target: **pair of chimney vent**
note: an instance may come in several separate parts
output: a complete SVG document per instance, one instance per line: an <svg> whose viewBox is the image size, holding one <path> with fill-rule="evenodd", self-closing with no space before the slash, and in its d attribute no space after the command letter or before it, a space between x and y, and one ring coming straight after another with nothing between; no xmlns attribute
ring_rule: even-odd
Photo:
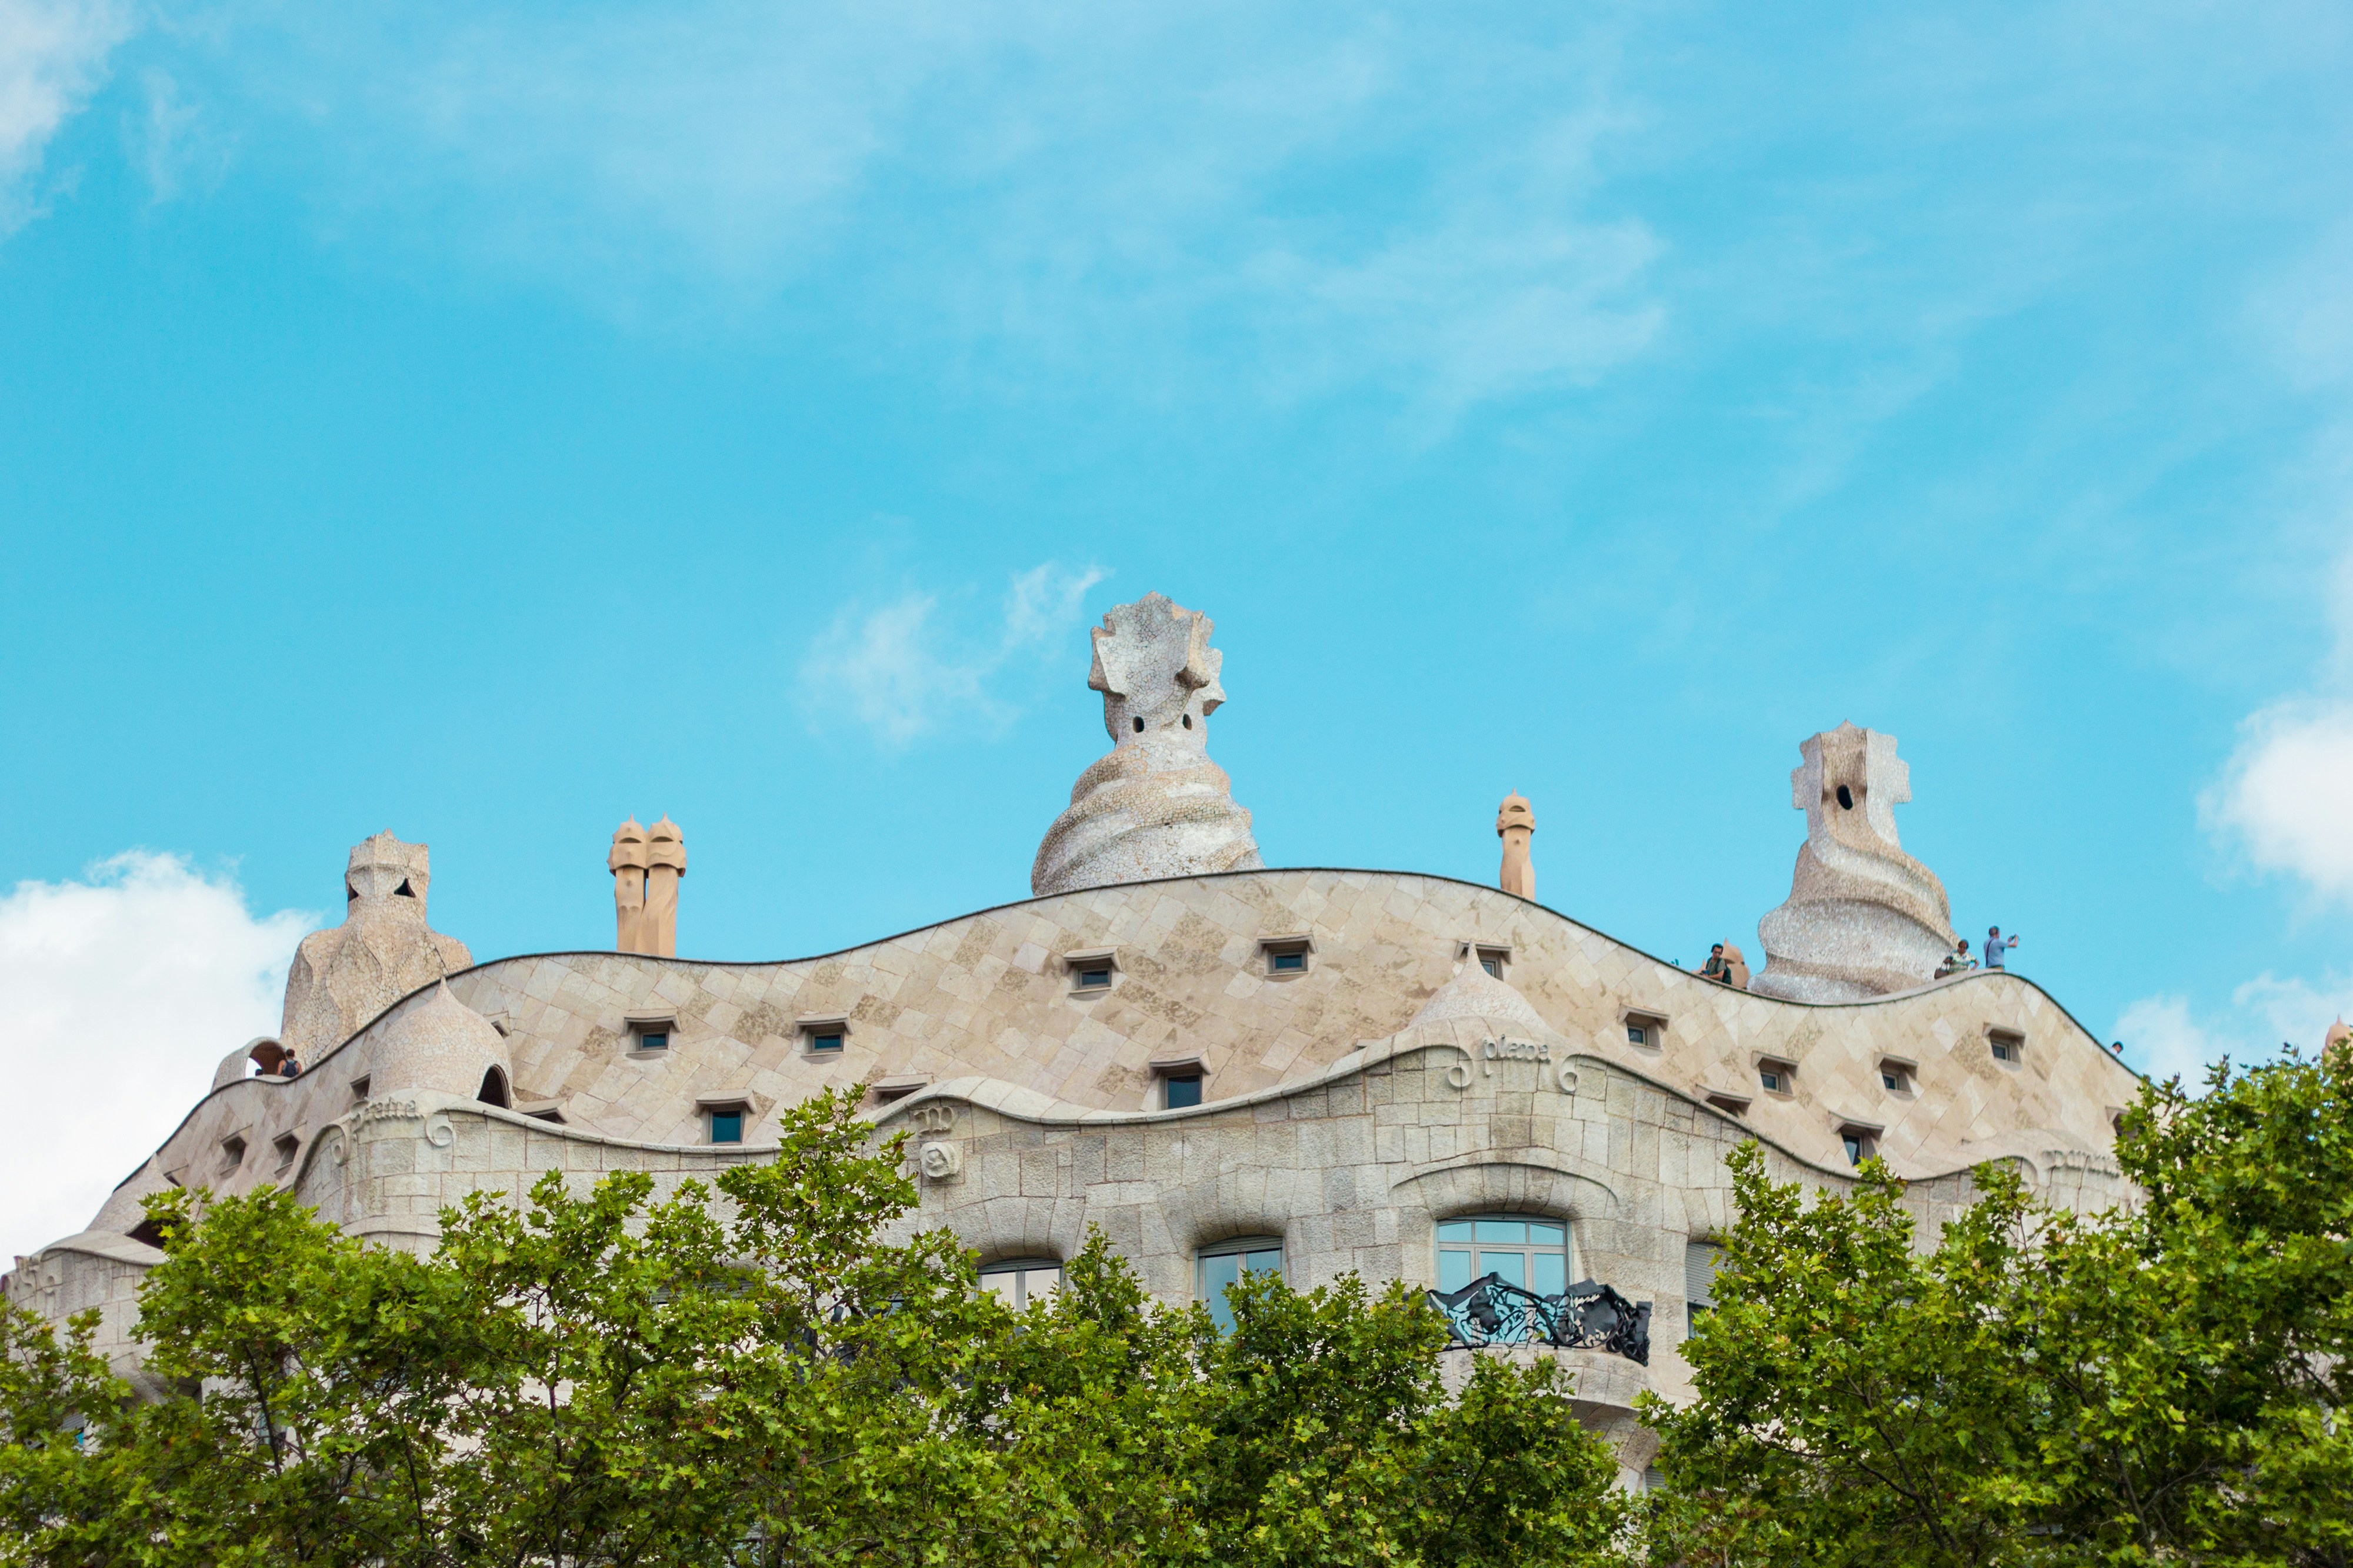
<svg viewBox="0 0 2353 1568"><path fill-rule="evenodd" d="M617 951L661 956L675 956L679 882L688 865L679 826L665 816L649 829L640 826L634 818L626 821L614 834L607 867L614 875Z"/></svg>

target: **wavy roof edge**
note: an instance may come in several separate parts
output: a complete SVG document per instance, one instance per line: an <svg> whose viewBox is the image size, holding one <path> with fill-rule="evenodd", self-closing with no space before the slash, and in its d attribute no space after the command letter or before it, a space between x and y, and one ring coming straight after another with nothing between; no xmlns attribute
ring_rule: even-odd
<svg viewBox="0 0 2353 1568"><path fill-rule="evenodd" d="M1696 973L1662 959L1597 926L1588 924L1548 905L1482 883L1438 873L1373 868L1305 866L1272 867L1153 879L1008 900L837 948L807 954L764 959L723 960L623 952L608 949L557 949L504 954L446 974L396 999L304 1069L316 1071L384 1019L438 985L477 972L529 961L579 957L670 966L751 969L818 963L919 936L964 921L1040 904L1085 897L1090 892L1183 882L1208 882L1306 875L1408 878L1461 887L1517 902L1598 937L1678 975L1696 979ZM1930 990L2000 978L2030 987L2044 998L2082 1034L2097 1044L2097 1037L2049 990L2029 977L2004 970L1978 970L1904 991L1856 1001L1809 1002L1745 992L1741 994L1776 1006L1810 1011L1871 1008L1898 1004ZM193 1103L181 1121L111 1192L132 1181L215 1096L259 1083L270 1089L290 1089L296 1081L249 1079L213 1088ZM2142 1083L2148 1078L2104 1047L2098 1054ZM1250 1097L1239 1097L1214 1105L1244 1103Z"/></svg>

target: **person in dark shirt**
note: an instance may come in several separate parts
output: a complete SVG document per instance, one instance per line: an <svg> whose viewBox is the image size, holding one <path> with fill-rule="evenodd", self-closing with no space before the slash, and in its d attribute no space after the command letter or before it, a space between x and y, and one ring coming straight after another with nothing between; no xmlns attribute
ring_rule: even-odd
<svg viewBox="0 0 2353 1568"><path fill-rule="evenodd" d="M1702 977L1722 982L1729 982L1728 965L1724 955L1724 944L1719 942L1712 945L1709 957L1700 973Z"/></svg>
<svg viewBox="0 0 2353 1568"><path fill-rule="evenodd" d="M290 1051L283 1058L279 1068L279 1076L289 1080L298 1078L303 1069L299 1058Z"/></svg>

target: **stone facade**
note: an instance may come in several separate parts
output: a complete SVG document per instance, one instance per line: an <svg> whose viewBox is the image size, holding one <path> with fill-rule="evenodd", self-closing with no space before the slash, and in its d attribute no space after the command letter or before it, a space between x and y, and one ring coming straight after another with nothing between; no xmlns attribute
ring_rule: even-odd
<svg viewBox="0 0 2353 1568"><path fill-rule="evenodd" d="M1092 889L1008 906L814 960L733 965L617 952L533 955L483 963L405 997L291 1081L245 1078L216 1088L84 1231L21 1263L7 1289L47 1312L96 1305L126 1367L135 1276L160 1256L135 1237L138 1196L168 1183L229 1192L286 1183L353 1232L392 1245L429 1246L439 1207L476 1189L519 1196L543 1171L649 1170L667 1183L764 1153L779 1109L831 1084L887 1084L911 1093L871 1107L880 1131L913 1133L925 1223L949 1226L984 1258L1067 1256L1099 1225L1164 1299L1189 1300L1197 1248L1239 1233L1281 1237L1288 1275L1315 1284L1348 1272L1433 1284L1432 1225L1448 1215L1511 1210L1568 1219L1576 1268L1655 1307L1651 1363L1575 1352L1589 1415L1638 1469L1644 1440L1626 1412L1635 1388L1682 1394L1683 1248L1729 1224L1725 1152L1755 1137L1782 1173L1836 1188L1850 1178L1841 1131L1866 1128L1932 1223L1967 1198L1969 1165L2014 1159L2055 1197L2096 1204L2118 1195L2110 1123L2137 1088L2134 1076L2027 979L1986 972L1855 1005L1808 1005L1719 986L1503 891L1408 873L1310 869L1238 872ZM1150 1063L1181 1052L1202 1061L1204 1104L1155 1110ZM712 1145L699 1105L732 1093L748 1106L743 1145ZM1107 991L1079 993L1062 954L1110 952L1117 971ZM816 1054L797 1018L847 1017L841 1051ZM1272 973L1267 943L1305 937L1313 950L1303 973ZM634 1047L648 1018L668 1026L666 1049ZM1787 1070L1784 1093L1760 1089L1760 1062ZM484 1102L494 1071L511 1107Z"/></svg>

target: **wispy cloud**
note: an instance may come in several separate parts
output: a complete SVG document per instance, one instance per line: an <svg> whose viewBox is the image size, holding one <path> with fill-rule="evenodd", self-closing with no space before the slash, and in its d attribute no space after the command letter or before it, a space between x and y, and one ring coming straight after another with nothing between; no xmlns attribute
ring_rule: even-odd
<svg viewBox="0 0 2353 1568"><path fill-rule="evenodd" d="M56 132L103 82L111 53L133 31L130 7L111 0L0 0L0 238L20 226L38 207L37 181L44 153Z"/></svg>
<svg viewBox="0 0 2353 1568"><path fill-rule="evenodd" d="M257 1035L275 1032L293 947L316 920L296 911L254 916L232 878L203 876L177 857L132 851L93 867L79 880L21 883L0 900L0 993L9 997L9 1027L0 1038L0 1066L8 1084L0 1110L0 1257L26 1251L79 1229L133 1164L164 1138L206 1088L217 1060Z"/></svg>
<svg viewBox="0 0 2353 1568"><path fill-rule="evenodd" d="M846 717L872 734L886 749L902 750L955 719L1000 730L1018 713L1018 705L999 688L1010 666L1055 645L1082 622L1084 595L1110 574L1100 566L1073 571L1048 562L1013 577L987 625L973 626L957 610L972 595L950 596L918 590L875 607L847 606L807 648L798 671L795 695L804 713L818 727Z"/></svg>
<svg viewBox="0 0 2353 1568"><path fill-rule="evenodd" d="M232 0L172 34L132 152L168 190L193 125L303 165L341 234L378 234L569 289L617 316L857 314L874 338L961 339L974 375L1082 374L1148 395L1203 372L1278 401L1376 386L1445 417L1481 403L1591 382L1645 350L1665 316L1648 275L1664 247L1641 216L1602 200L1597 154L1638 126L1613 98L1614 39L1606 28L1559 19L1500 23L1439 7L1359 14L1225 0L1075 10L1031 0L974 8L918 0L774 8L744 0L625 3L557 15L507 3L296 9Z"/></svg>

